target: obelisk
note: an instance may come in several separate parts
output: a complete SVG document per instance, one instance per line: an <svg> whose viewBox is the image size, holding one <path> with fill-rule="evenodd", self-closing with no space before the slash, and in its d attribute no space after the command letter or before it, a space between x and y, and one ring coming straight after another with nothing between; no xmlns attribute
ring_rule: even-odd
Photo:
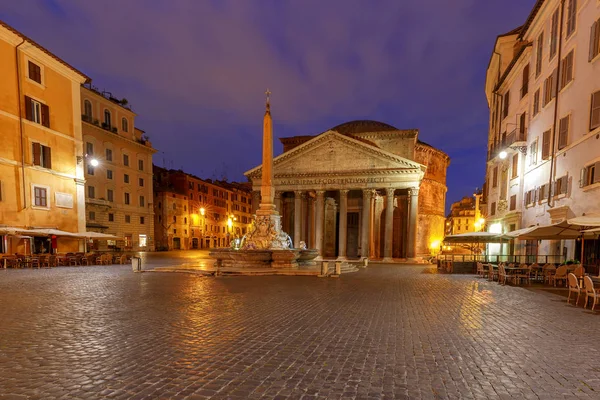
<svg viewBox="0 0 600 400"><path fill-rule="evenodd" d="M266 93L266 109L263 121L263 144L262 165L261 188L261 199L259 207L255 214L261 216L279 215L274 204L273 168L273 139L272 120L270 110L270 96L271 92L267 89Z"/></svg>

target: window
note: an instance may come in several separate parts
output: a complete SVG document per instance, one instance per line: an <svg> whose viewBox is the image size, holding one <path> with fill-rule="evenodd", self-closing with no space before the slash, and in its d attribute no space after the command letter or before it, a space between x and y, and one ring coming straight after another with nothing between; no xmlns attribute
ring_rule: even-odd
<svg viewBox="0 0 600 400"><path fill-rule="evenodd" d="M559 9L557 8L553 14L551 20L551 26L550 49L550 54L549 58L552 59L556 55L558 46L558 35L559 13Z"/></svg>
<svg viewBox="0 0 600 400"><path fill-rule="evenodd" d="M32 164L38 166L45 168L52 169L51 158L51 148L34 142L32 145Z"/></svg>
<svg viewBox="0 0 600 400"><path fill-rule="evenodd" d="M507 117L509 112L510 96L510 91L508 91L503 97L503 118L505 118Z"/></svg>
<svg viewBox="0 0 600 400"><path fill-rule="evenodd" d="M530 146L530 152L529 150L530 158L530 165L536 165L537 163L538 142L536 139Z"/></svg>
<svg viewBox="0 0 600 400"><path fill-rule="evenodd" d="M551 130L546 130L548 131L543 132L542 143L542 158L543 160L547 160L549 158L550 154L550 146L551 134Z"/></svg>
<svg viewBox="0 0 600 400"><path fill-rule="evenodd" d="M91 164L87 164L87 174L90 175L94 175L95 168Z"/></svg>
<svg viewBox="0 0 600 400"><path fill-rule="evenodd" d="M48 207L48 203L47 194L48 189L47 188L38 186L34 186L34 205L37 207Z"/></svg>
<svg viewBox="0 0 600 400"><path fill-rule="evenodd" d="M111 114L109 110L105 109L104 112L104 127L110 128L111 126Z"/></svg>
<svg viewBox="0 0 600 400"><path fill-rule="evenodd" d="M587 166L581 170L580 187L588 186L596 183L600 183L600 161L595 163Z"/></svg>
<svg viewBox="0 0 600 400"><path fill-rule="evenodd" d="M122 118L122 131L127 132L128 132L128 120L126 118Z"/></svg>
<svg viewBox="0 0 600 400"><path fill-rule="evenodd" d="M528 63L524 68L523 71L522 79L521 98L523 98L527 93L528 95L529 83L529 73L530 67Z"/></svg>
<svg viewBox="0 0 600 400"><path fill-rule="evenodd" d="M547 77L544 83L544 94L543 105L544 107L553 100L556 95L557 83L557 69L554 69L551 75Z"/></svg>
<svg viewBox="0 0 600 400"><path fill-rule="evenodd" d="M534 198L534 190L530 190L525 193L525 203L526 205L530 205L534 203L535 199Z"/></svg>
<svg viewBox="0 0 600 400"><path fill-rule="evenodd" d="M26 119L33 122L40 124L46 127L50 127L49 108L48 106L37 101L25 95L25 103Z"/></svg>
<svg viewBox="0 0 600 400"><path fill-rule="evenodd" d="M88 122L91 122L92 116L93 118L92 106L91 102L88 100L84 100L84 114L87 119Z"/></svg>
<svg viewBox="0 0 600 400"><path fill-rule="evenodd" d="M546 199L547 199L549 194L548 191L548 184L544 184L538 188L538 195L537 199L540 204Z"/></svg>
<svg viewBox="0 0 600 400"><path fill-rule="evenodd" d="M162 208L162 204L160 201L158 204L158 209L161 209Z"/></svg>
<svg viewBox="0 0 600 400"><path fill-rule="evenodd" d="M131 216L129 215L125 215L125 223L131 223Z"/></svg>
<svg viewBox="0 0 600 400"><path fill-rule="evenodd" d="M525 139L526 127L526 114L525 112L521 114L519 118L519 131L520 135L519 136L518 141L521 141Z"/></svg>
<svg viewBox="0 0 600 400"><path fill-rule="evenodd" d="M173 223L176 223L176 216L173 216Z"/></svg>
<svg viewBox="0 0 600 400"><path fill-rule="evenodd" d="M41 74L41 70L40 66L30 61L28 61L28 69L29 75L28 73L29 79L41 84L42 82Z"/></svg>
<svg viewBox="0 0 600 400"><path fill-rule="evenodd" d="M491 215L495 215L496 213L496 202L492 202L491 207L490 213Z"/></svg>
<svg viewBox="0 0 600 400"><path fill-rule="evenodd" d="M139 203L140 207L145 207L145 197L143 196L139 196Z"/></svg>
<svg viewBox="0 0 600 400"><path fill-rule="evenodd" d="M516 178L518 175L518 166L519 154L517 153L518 154L514 154L512 160L512 176L511 174L512 179Z"/></svg>
<svg viewBox="0 0 600 400"><path fill-rule="evenodd" d="M533 116L537 115L539 113L540 109L540 89L537 89L534 95L533 108Z"/></svg>
<svg viewBox="0 0 600 400"><path fill-rule="evenodd" d="M88 186L88 198L93 199L95 198L95 187L93 186Z"/></svg>
<svg viewBox="0 0 600 400"><path fill-rule="evenodd" d="M89 155L93 155L94 153L94 148L93 143L87 142L86 143L86 154Z"/></svg>
<svg viewBox="0 0 600 400"><path fill-rule="evenodd" d="M107 189L107 199L109 202L113 202L114 200L114 191L111 189Z"/></svg>
<svg viewBox="0 0 600 400"><path fill-rule="evenodd" d="M593 59L600 54L600 18L592 24L590 33L589 56L589 61L595 60Z"/></svg>
<svg viewBox="0 0 600 400"><path fill-rule="evenodd" d="M138 169L141 171L145 170L144 169L144 161L142 160L138 160Z"/></svg>
<svg viewBox="0 0 600 400"><path fill-rule="evenodd" d="M176 234L177 233L177 229L173 229L173 233Z"/></svg>
<svg viewBox="0 0 600 400"><path fill-rule="evenodd" d="M113 213L109 213L108 216L108 221L110 222L114 222L114 215Z"/></svg>
<svg viewBox="0 0 600 400"><path fill-rule="evenodd" d="M142 247L146 247L147 245L147 235L143 234L140 234L139 237L139 246ZM143 218L142 216L141 218Z"/></svg>
<svg viewBox="0 0 600 400"><path fill-rule="evenodd" d="M187 219L188 218L184 217L184 224L187 224Z"/></svg>
<svg viewBox="0 0 600 400"><path fill-rule="evenodd" d="M129 175L128 174L124 174L124 183L128 183L130 182L129 177Z"/></svg>
<svg viewBox="0 0 600 400"><path fill-rule="evenodd" d="M139 186L142 187L144 186L144 180L143 178L139 178Z"/></svg>
<svg viewBox="0 0 600 400"><path fill-rule="evenodd" d="M509 210L512 211L516 210L516 205L517 195L513 195L510 197L510 201Z"/></svg>
<svg viewBox="0 0 600 400"><path fill-rule="evenodd" d="M590 131L600 127L600 90L592 94L591 106L590 119Z"/></svg>
<svg viewBox="0 0 600 400"><path fill-rule="evenodd" d="M129 156L126 154L124 154L123 157L123 162L124 166L129 166Z"/></svg>
<svg viewBox="0 0 600 400"><path fill-rule="evenodd" d="M496 165L493 170L492 187L497 187L498 179L498 168Z"/></svg>
<svg viewBox="0 0 600 400"><path fill-rule="evenodd" d="M562 149L566 147L568 143L569 125L570 119L570 115L560 119L559 125L558 144L558 150Z"/></svg>
<svg viewBox="0 0 600 400"><path fill-rule="evenodd" d="M145 224L145 218L144 216L140 216L140 224Z"/></svg>
<svg viewBox="0 0 600 400"><path fill-rule="evenodd" d="M543 51L544 37L544 33L542 32L538 37L537 42L536 63L536 77L538 77L541 73L542 69Z"/></svg>
<svg viewBox="0 0 600 400"><path fill-rule="evenodd" d="M106 171L107 175L107 179L112 180L113 178L113 172L112 170L108 170Z"/></svg>
<svg viewBox="0 0 600 400"><path fill-rule="evenodd" d="M88 219L92 221L95 220L95 213L94 211L90 211L88 215Z"/></svg>
<svg viewBox="0 0 600 400"><path fill-rule="evenodd" d="M557 179L554 184L554 196L563 195L563 194L567 194L568 186L568 176L565 175Z"/></svg>
<svg viewBox="0 0 600 400"><path fill-rule="evenodd" d="M113 159L113 153L111 149L106 149L106 161L112 161Z"/></svg>
<svg viewBox="0 0 600 400"><path fill-rule="evenodd" d="M127 205L131 204L130 203L130 194L126 192L125 194L124 192L124 203Z"/></svg>
<svg viewBox="0 0 600 400"><path fill-rule="evenodd" d="M570 82L573 80L573 65L574 53L572 49L567 56L562 60L560 86L561 90Z"/></svg>
<svg viewBox="0 0 600 400"><path fill-rule="evenodd" d="M576 28L577 0L569 0L569 2L567 12L567 19L566 24L567 22L566 31L566 36L568 37L574 32Z"/></svg>

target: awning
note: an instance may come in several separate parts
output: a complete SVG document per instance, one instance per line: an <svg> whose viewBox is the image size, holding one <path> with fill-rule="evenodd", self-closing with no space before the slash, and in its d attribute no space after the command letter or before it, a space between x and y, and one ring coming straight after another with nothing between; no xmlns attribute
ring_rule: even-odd
<svg viewBox="0 0 600 400"><path fill-rule="evenodd" d="M89 238L92 239L98 239L115 240L120 238L114 235L96 232L93 232L89 231L91 232L86 232L79 234L83 237Z"/></svg>
<svg viewBox="0 0 600 400"><path fill-rule="evenodd" d="M532 227L524 228L505 233L504 236L508 239L515 239L519 237L520 235L524 235L538 228L538 226L534 226Z"/></svg>
<svg viewBox="0 0 600 400"><path fill-rule="evenodd" d="M581 227L577 225L572 224L567 221L563 221L556 224L544 226L538 226L532 231L522 234L518 237L519 239L534 240L553 240L576 239L581 236Z"/></svg>
<svg viewBox="0 0 600 400"><path fill-rule="evenodd" d="M79 234L60 230L51 228L38 228L36 229L18 229L17 233L22 234L26 234L32 236L54 236L69 237L79 238L83 237Z"/></svg>
<svg viewBox="0 0 600 400"><path fill-rule="evenodd" d="M590 227L600 227L600 216L596 215L589 215L587 216L583 216L577 217L570 219L567 220L568 223L574 225Z"/></svg>
<svg viewBox="0 0 600 400"><path fill-rule="evenodd" d="M470 232L466 233L446 236L443 241L445 243L499 243L506 242L506 239L501 234L488 232Z"/></svg>

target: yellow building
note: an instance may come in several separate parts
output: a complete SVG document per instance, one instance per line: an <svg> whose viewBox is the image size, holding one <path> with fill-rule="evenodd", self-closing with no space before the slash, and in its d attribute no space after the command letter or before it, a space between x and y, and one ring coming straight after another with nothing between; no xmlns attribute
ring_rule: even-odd
<svg viewBox="0 0 600 400"><path fill-rule="evenodd" d="M452 235L461 234L471 232L483 231L485 227L485 211L486 203L481 201L482 193L477 193L472 197L463 197L460 201L456 202L451 205L451 211L446 222L446 235Z"/></svg>
<svg viewBox="0 0 600 400"><path fill-rule="evenodd" d="M154 250L154 231L152 155L156 152L142 130L135 128L135 114L128 106L126 100L117 100L111 93L99 91L90 85L81 86L81 118L83 122L83 135L86 188L85 192L86 208L86 226L88 231L95 231L112 234L124 240L122 242L102 241L92 244L95 249L105 250L104 246L125 250L133 250L137 251Z"/></svg>
<svg viewBox="0 0 600 400"><path fill-rule="evenodd" d="M81 124L80 85L89 80L86 76L22 34L0 21L0 135L2 142L0 149L0 229L0 234L9 232L13 228L53 228L70 232L85 231L84 165L76 161L83 154ZM48 238L30 240L15 235L0 237L0 253L29 252L31 244L38 251L50 251ZM78 250L80 241L76 239L58 238L58 251Z"/></svg>

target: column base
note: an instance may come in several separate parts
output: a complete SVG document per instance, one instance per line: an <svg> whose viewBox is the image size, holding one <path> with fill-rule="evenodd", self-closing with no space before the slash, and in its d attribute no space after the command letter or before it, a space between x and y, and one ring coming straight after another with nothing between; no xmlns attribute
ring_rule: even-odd
<svg viewBox="0 0 600 400"><path fill-rule="evenodd" d="M347 257L345 256L338 256L336 260L337 261L347 261Z"/></svg>
<svg viewBox="0 0 600 400"><path fill-rule="evenodd" d="M382 260L382 262L387 263L393 263L394 261L395 260L391 257L384 257Z"/></svg>

